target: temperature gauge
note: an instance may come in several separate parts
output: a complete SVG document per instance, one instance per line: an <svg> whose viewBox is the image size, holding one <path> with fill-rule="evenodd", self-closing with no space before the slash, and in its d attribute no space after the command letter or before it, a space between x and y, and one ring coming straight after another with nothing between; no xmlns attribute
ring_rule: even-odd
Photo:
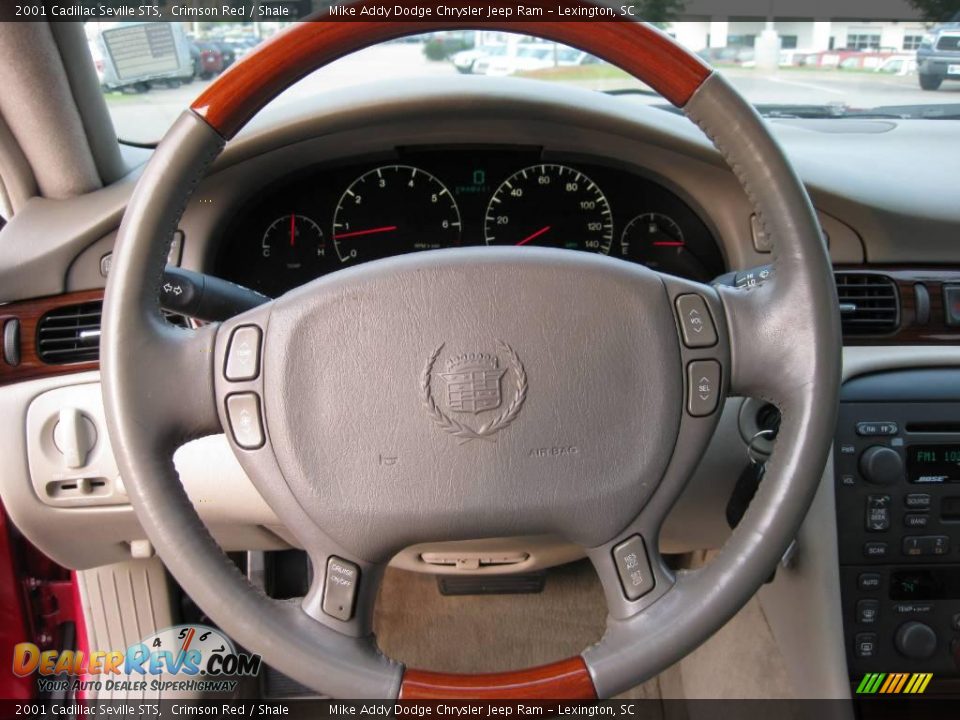
<svg viewBox="0 0 960 720"><path fill-rule="evenodd" d="M292 287L309 281L319 276L325 269L323 264L326 252L326 246L324 234L318 224L309 217L299 214L289 214L276 219L267 228L262 237L260 252L262 263L266 266L262 276L276 278L277 282L287 287Z"/></svg>

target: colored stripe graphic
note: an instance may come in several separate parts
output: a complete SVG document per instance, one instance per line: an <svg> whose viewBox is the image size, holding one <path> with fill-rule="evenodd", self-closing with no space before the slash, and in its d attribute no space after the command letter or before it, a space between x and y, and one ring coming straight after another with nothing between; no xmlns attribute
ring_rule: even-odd
<svg viewBox="0 0 960 720"><path fill-rule="evenodd" d="M923 694L933 677L932 673L866 673L856 689L855 694Z"/></svg>

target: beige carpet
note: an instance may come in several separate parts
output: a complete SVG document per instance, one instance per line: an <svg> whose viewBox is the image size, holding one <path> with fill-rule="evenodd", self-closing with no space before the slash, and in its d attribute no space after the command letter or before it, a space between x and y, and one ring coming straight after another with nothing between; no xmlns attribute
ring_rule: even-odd
<svg viewBox="0 0 960 720"><path fill-rule="evenodd" d="M606 607L599 581L589 561L581 561L549 570L543 593L526 595L442 596L432 575L388 569L376 607L374 627L382 651L409 666L437 671L470 673L512 670L553 662L579 653L600 638L605 628ZM737 616L685 660L620 697L632 699L757 698L789 698L795 696L779 650L758 603L754 598ZM676 705L664 708L671 717L680 709Z"/></svg>
<svg viewBox="0 0 960 720"><path fill-rule="evenodd" d="M376 606L374 626L380 648L389 656L410 666L438 671L471 673L513 670L557 661L577 654L600 638L605 628L606 606L599 580L588 561L580 561L548 571L545 590L538 594L468 596L442 596L433 576L393 569L387 571ZM630 698L660 698L659 681L655 679L629 693Z"/></svg>

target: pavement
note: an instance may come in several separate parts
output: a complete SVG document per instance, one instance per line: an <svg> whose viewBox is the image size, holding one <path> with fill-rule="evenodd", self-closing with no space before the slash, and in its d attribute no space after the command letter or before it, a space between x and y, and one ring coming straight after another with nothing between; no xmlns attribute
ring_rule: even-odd
<svg viewBox="0 0 960 720"><path fill-rule="evenodd" d="M805 69L783 69L771 74L745 68L720 68L734 85L754 103L843 104L859 108L893 105L944 103L960 103L960 82L946 82L938 92L920 91L915 75L893 76L876 73ZM456 74L456 69L448 62L430 62L423 56L422 45L415 43L391 43L370 48L342 59L306 77L274 101L279 104L363 81L420 78ZM128 141L148 143L158 140L175 119L210 82L196 80L178 88L156 88L141 94L108 93L107 102L120 137ZM571 83L602 90L633 85L629 80L607 79Z"/></svg>

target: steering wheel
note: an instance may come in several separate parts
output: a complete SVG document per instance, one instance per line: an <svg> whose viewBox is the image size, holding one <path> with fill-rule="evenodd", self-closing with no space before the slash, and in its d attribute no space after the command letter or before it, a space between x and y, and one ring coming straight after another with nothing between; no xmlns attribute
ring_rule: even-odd
<svg viewBox="0 0 960 720"><path fill-rule="evenodd" d="M591 253L541 248L459 248L418 253L373 262L329 275L219 325L183 330L164 321L158 303L159 284L169 243L190 194L224 146L267 101L305 74L359 48L402 36L440 29L464 29L465 23L304 23L278 35L216 80L172 126L145 169L123 218L106 295L102 347L102 379L110 439L139 521L164 563L186 592L233 638L305 686L342 698L587 698L611 696L648 679L692 651L737 612L768 577L797 531L817 488L831 442L839 391L841 340L831 267L811 203L801 182L761 119L724 79L659 31L643 23L485 22L481 27L536 35L593 53L654 87L704 130L736 174L774 244L772 278L755 288L710 287ZM372 609L385 565L396 552L416 542L550 533L584 548L604 587L609 615L606 636L577 656L538 668L496 674L456 675L410 669L380 654L371 631ZM748 511L719 554L703 568L673 573L658 553L658 530L706 448L727 395L759 397L779 407L783 423L764 480ZM185 494L172 462L173 450L190 439L223 432L255 486L311 557L315 579L302 602L273 600L254 588L214 542Z"/></svg>

